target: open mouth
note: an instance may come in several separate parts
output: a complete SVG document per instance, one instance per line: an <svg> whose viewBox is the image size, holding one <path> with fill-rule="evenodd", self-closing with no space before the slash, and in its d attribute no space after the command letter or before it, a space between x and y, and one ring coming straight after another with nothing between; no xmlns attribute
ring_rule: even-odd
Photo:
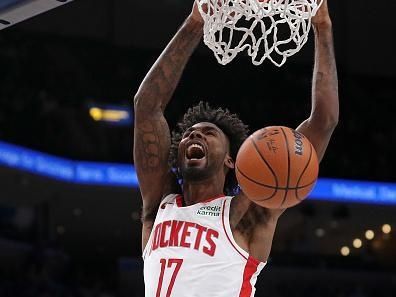
<svg viewBox="0 0 396 297"><path fill-rule="evenodd" d="M187 148L186 152L186 156L188 160L199 160L205 158L205 151L202 145L195 143L194 144L190 144Z"/></svg>

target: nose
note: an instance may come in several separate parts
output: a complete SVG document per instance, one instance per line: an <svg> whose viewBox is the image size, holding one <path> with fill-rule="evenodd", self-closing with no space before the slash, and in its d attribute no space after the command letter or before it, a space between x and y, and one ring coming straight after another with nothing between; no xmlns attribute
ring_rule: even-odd
<svg viewBox="0 0 396 297"><path fill-rule="evenodd" d="M194 131L190 133L189 138L193 139L196 138L203 139L204 137L203 133L198 130L194 130Z"/></svg>

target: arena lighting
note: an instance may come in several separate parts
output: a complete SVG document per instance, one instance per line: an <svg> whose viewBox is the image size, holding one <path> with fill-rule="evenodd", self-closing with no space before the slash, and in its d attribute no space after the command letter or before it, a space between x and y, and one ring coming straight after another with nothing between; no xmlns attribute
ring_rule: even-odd
<svg viewBox="0 0 396 297"><path fill-rule="evenodd" d="M138 187L138 183L136 173L134 167L129 164L100 163L70 160L38 152L15 145L0 141L0 164L9 167L54 179L77 184L110 186L129 187ZM379 204L396 205L396 184L389 183L367 182L324 178L320 178L310 196L311 200L319 200L343 202L353 202L375 204Z"/></svg>
<svg viewBox="0 0 396 297"><path fill-rule="evenodd" d="M358 248L357 249L362 247L362 240L358 238L357 238L353 240L353 244L354 248Z"/></svg>
<svg viewBox="0 0 396 297"><path fill-rule="evenodd" d="M324 236L325 234L325 230L322 228L317 228L315 231L315 235L320 238Z"/></svg>
<svg viewBox="0 0 396 297"><path fill-rule="evenodd" d="M350 248L346 246L345 246L343 247L342 247L340 251L341 255L346 256L348 256L350 253Z"/></svg>
<svg viewBox="0 0 396 297"><path fill-rule="evenodd" d="M100 121L107 122L111 124L129 126L132 122L132 116L131 112L128 107L116 106L89 106L89 114L94 121Z"/></svg>
<svg viewBox="0 0 396 297"><path fill-rule="evenodd" d="M366 239L371 240L373 239L375 235L374 231L370 230L367 230L365 233L365 235Z"/></svg>
<svg viewBox="0 0 396 297"><path fill-rule="evenodd" d="M389 234L392 230L391 225L387 224L385 224L382 226L382 230L384 234Z"/></svg>

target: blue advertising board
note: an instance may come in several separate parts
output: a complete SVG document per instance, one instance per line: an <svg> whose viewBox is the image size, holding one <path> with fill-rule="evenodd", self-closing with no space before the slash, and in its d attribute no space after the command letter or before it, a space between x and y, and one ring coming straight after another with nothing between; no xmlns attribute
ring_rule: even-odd
<svg viewBox="0 0 396 297"><path fill-rule="evenodd" d="M77 161L57 157L0 141L0 165L25 171L58 180L72 183L90 185L114 186L123 187L138 187L138 182L135 170L133 166L128 164L120 164ZM310 196L310 199L330 201L366 203L377 204L387 204L396 205L396 183L389 183L320 178Z"/></svg>

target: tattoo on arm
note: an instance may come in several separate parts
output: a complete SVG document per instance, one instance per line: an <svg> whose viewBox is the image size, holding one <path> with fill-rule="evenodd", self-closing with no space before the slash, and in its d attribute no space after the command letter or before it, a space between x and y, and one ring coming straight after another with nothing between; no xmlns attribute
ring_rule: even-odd
<svg viewBox="0 0 396 297"><path fill-rule="evenodd" d="M150 210L158 205L163 195L163 189L164 185L167 181L167 175L170 172L168 162L170 143L170 135L168 126L164 117L161 114L160 116L148 117L141 119L137 116L135 126L134 157L136 169L139 181L139 184L143 199L146 207Z"/></svg>
<svg viewBox="0 0 396 297"><path fill-rule="evenodd" d="M154 211L159 204L166 190L172 188L166 183L170 183L169 173L171 175L168 160L171 141L169 128L163 114L165 108L171 98L189 58L202 38L202 26L188 18L147 74L138 91L135 97L135 122L134 145L134 156L136 169L143 200L143 216L147 215Z"/></svg>
<svg viewBox="0 0 396 297"><path fill-rule="evenodd" d="M171 98L178 83L185 67L189 59L202 37L202 26L198 26L194 23L187 19L175 36L155 63L147 75L140 87L135 99L135 103L137 103L146 110L155 110L155 108L159 108L163 111Z"/></svg>
<svg viewBox="0 0 396 297"><path fill-rule="evenodd" d="M139 130L138 135L141 135L142 145L141 150L142 150L139 154L142 159L141 160L142 164L141 165L142 169L146 170L151 169L156 169L159 165L160 161L159 150L159 139L155 132L154 127L152 122L148 120L145 120L138 129Z"/></svg>

